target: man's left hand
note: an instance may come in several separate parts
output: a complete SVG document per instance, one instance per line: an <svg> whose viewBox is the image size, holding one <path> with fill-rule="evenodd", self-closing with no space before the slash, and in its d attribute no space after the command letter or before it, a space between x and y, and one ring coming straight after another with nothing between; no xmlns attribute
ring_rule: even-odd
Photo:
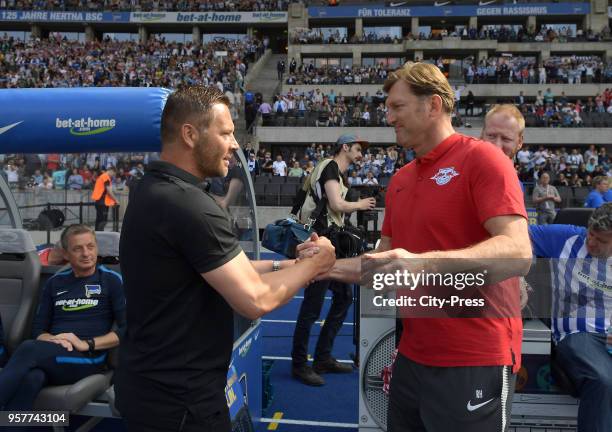
<svg viewBox="0 0 612 432"><path fill-rule="evenodd" d="M89 346L86 341L82 340L72 333L60 333L62 334L55 335L53 339L58 339L65 340L71 343L76 350L80 352L84 352L89 350Z"/></svg>

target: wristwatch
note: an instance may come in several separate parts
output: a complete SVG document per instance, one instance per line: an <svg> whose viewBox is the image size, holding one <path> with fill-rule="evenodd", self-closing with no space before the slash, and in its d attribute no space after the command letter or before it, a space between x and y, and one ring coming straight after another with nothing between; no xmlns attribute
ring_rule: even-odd
<svg viewBox="0 0 612 432"><path fill-rule="evenodd" d="M281 269L281 265L280 261L276 260L274 260L272 264L273 268L273 271L279 271Z"/></svg>
<svg viewBox="0 0 612 432"><path fill-rule="evenodd" d="M86 341L89 347L89 352L92 353L95 351L95 340L92 338L88 339Z"/></svg>

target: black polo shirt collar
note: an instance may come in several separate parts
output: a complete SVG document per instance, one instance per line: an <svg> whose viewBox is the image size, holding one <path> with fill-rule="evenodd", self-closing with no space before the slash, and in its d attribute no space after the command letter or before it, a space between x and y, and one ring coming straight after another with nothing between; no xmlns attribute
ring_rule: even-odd
<svg viewBox="0 0 612 432"><path fill-rule="evenodd" d="M202 183L203 180L184 170L169 162L163 161L155 161L149 163L147 170L153 173L157 172L179 178L179 179L191 184L197 186Z"/></svg>

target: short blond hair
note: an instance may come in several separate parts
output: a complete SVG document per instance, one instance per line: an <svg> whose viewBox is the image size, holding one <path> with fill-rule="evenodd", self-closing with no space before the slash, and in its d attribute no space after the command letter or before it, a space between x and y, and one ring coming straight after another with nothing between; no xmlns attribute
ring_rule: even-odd
<svg viewBox="0 0 612 432"><path fill-rule="evenodd" d="M408 84L415 95L420 96L426 96L437 95L441 98L444 111L448 114L452 113L454 108L455 98L454 92L447 79L437 66L427 63L420 63L407 62L404 66L391 73L384 84L384 91L388 93L391 88L397 81L402 80Z"/></svg>
<svg viewBox="0 0 612 432"><path fill-rule="evenodd" d="M522 134L525 129L525 119L520 111L515 105L511 104L497 104L492 106L485 116L485 128L486 126L487 119L496 114L505 114L515 119L518 124L520 129L519 133Z"/></svg>
<svg viewBox="0 0 612 432"><path fill-rule="evenodd" d="M596 176L592 181L593 186L597 186L603 182L605 181L609 183L609 179L607 176L603 175L601 176Z"/></svg>

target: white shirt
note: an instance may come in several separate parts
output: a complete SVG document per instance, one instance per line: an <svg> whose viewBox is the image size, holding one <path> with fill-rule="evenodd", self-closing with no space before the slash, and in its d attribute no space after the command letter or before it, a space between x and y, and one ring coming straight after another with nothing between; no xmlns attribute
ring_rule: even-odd
<svg viewBox="0 0 612 432"><path fill-rule="evenodd" d="M282 176L286 176L286 172L287 166L285 162L286 161L274 161L273 164L273 174L276 175Z"/></svg>
<svg viewBox="0 0 612 432"><path fill-rule="evenodd" d="M5 168L5 174L6 172L8 182L11 183L17 183L19 179L18 175L18 171L15 169L11 169L7 168L6 170Z"/></svg>
<svg viewBox="0 0 612 432"><path fill-rule="evenodd" d="M531 155L529 151L527 150L520 150L517 155L518 159L521 164L527 164L529 163L531 159Z"/></svg>

